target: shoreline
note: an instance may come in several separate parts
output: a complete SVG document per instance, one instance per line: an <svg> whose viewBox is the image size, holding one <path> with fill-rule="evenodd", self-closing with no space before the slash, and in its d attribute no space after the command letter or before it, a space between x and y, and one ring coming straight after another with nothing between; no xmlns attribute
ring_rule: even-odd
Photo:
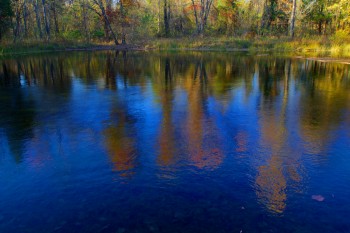
<svg viewBox="0 0 350 233"><path fill-rule="evenodd" d="M46 44L48 45L29 46L23 45L19 45L18 51L13 51L16 49L11 47L16 45L12 45L7 51L0 48L0 58L5 57L23 55L37 54L44 53L58 52L83 51L105 51L109 50L122 51L144 51L145 49L139 46L135 45L117 45L119 46L111 45L83 45L85 44L77 45L69 45L67 46L58 44Z"/></svg>
<svg viewBox="0 0 350 233"><path fill-rule="evenodd" d="M14 56L36 54L58 52L89 51L155 51L170 52L175 51L182 52L186 51L201 52L248 52L260 57L269 55L270 54L281 54L288 55L295 58L302 59L313 60L321 62L333 62L345 64L350 64L350 54L347 50L342 53L333 53L330 48L326 49L306 48L295 47L294 49L281 47L282 42L279 44L270 43L276 46L274 47L264 45L258 47L254 44L245 48L233 47L234 43L230 44L224 44L227 46L222 46L223 43L219 42L215 44L197 44L186 43L186 40L156 40L149 43L142 42L143 46L135 44L120 45L86 44L75 44L53 43L49 43L45 44L41 43L25 44L11 44L7 47L6 45L0 45L0 58L4 58ZM183 47L184 43L188 46ZM168 41L171 43L169 47Z"/></svg>

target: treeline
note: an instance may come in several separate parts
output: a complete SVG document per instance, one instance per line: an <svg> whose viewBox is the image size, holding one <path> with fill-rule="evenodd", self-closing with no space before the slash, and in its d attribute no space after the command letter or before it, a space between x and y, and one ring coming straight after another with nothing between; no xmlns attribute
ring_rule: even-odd
<svg viewBox="0 0 350 233"><path fill-rule="evenodd" d="M175 37L199 35L219 36L217 35L236 36L251 38L259 36L286 36L284 35L303 37L309 35L334 35L340 37L348 37L350 32L350 1L346 0L27 0L0 0L0 41L3 40L16 42L37 40L42 41L63 40L93 42L112 41L116 44L127 43L125 41L147 39L157 37Z"/></svg>

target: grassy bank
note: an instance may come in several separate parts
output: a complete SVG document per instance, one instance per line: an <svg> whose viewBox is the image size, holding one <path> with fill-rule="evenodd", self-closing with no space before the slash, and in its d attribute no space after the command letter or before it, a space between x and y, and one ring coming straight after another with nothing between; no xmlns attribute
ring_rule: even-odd
<svg viewBox="0 0 350 233"><path fill-rule="evenodd" d="M43 42L29 42L11 43L7 42L9 43L4 43L0 44L0 55L12 55L30 53L52 52L55 51L60 50L64 50L68 48L81 48L90 47L94 45L88 44L71 43L53 42L49 43Z"/></svg>
<svg viewBox="0 0 350 233"><path fill-rule="evenodd" d="M107 50L118 49L122 50L129 49L140 49L139 47L128 45L125 46L123 45L118 46L118 47L111 43L94 43L72 42L68 42L56 41L54 42L32 42L10 43L4 43L0 44L0 56L8 56L26 54L46 53L47 52L63 51L96 50Z"/></svg>
<svg viewBox="0 0 350 233"><path fill-rule="evenodd" d="M312 38L296 39L292 40L288 38L260 38L252 39L223 37L215 38L209 37L211 38L197 38L161 39L145 42L145 48L155 48L163 50L198 50L233 51L267 52L273 52L290 53L295 55L316 56L322 56L339 57L350 58L350 38L343 39L321 38Z"/></svg>
<svg viewBox="0 0 350 233"><path fill-rule="evenodd" d="M5 56L48 52L61 51L88 50L100 50L119 49L138 50L142 49L155 50L188 50L211 51L248 51L254 53L275 52L284 54L320 57L350 58L350 38L335 38L337 39L323 37L317 38L310 38L296 39L292 40L288 38L256 38L252 39L228 37L184 37L180 38L157 39L131 42L130 44L138 44L133 46L130 45L117 47L112 44L92 43L57 41L48 43L44 42L35 42L7 43L0 44L0 56Z"/></svg>

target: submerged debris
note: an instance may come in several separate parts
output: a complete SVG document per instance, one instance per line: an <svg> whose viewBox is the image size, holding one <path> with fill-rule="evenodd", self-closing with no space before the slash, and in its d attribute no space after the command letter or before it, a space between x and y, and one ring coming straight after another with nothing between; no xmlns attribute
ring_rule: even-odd
<svg viewBox="0 0 350 233"><path fill-rule="evenodd" d="M321 202L325 200L325 198L321 195L312 195L311 199L312 198L314 200Z"/></svg>

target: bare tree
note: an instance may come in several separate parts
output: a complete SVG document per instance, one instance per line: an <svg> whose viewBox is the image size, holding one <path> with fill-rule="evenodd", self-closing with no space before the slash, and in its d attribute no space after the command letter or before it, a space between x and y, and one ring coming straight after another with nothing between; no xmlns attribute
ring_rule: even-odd
<svg viewBox="0 0 350 233"><path fill-rule="evenodd" d="M211 9L212 3L213 5L213 0L200 0L200 4L196 4L194 0L191 0L194 13L197 30L197 34L202 34L204 31L207 23L208 17ZM198 13L197 8L199 8L199 12Z"/></svg>
<svg viewBox="0 0 350 233"><path fill-rule="evenodd" d="M296 12L297 4L297 0L293 0L292 7L291 17L290 22L290 26L289 31L291 38L294 38L295 30L295 26Z"/></svg>

